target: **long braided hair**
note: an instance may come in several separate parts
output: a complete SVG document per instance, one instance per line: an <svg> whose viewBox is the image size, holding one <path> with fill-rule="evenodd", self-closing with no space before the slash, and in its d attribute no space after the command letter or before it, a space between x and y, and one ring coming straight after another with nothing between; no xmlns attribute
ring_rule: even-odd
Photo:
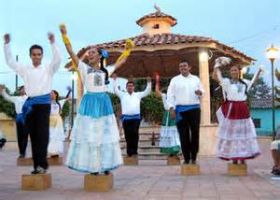
<svg viewBox="0 0 280 200"><path fill-rule="evenodd" d="M105 74L105 83L106 85L109 84L109 75L108 71L104 66L104 61L107 57L108 58L109 55L107 51L101 48L99 48L97 49L100 56L101 56L100 61L100 70L102 70Z"/></svg>

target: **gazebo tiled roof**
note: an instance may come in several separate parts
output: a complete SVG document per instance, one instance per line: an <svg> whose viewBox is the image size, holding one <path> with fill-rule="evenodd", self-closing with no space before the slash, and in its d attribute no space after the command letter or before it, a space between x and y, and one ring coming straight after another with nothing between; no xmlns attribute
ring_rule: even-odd
<svg viewBox="0 0 280 200"><path fill-rule="evenodd" d="M254 61L254 59L235 49L234 48L221 43L220 42L209 37L197 36L186 35L169 33L164 33L162 34L154 34L156 35L142 34L131 38L134 42L136 47L154 46L167 45L171 45L186 44L213 43L220 47L224 50L234 53L246 58L251 61ZM119 40L111 42L104 43L96 45L91 45L84 48L79 51L78 55L82 54L91 47L101 47L107 49L109 52L111 49L115 49L124 48L126 39L121 39L123 40Z"/></svg>
<svg viewBox="0 0 280 200"><path fill-rule="evenodd" d="M115 71L120 77L129 77L131 76L140 78L150 76L155 72L156 72L166 77L172 77L178 73L178 65L181 60L188 60L189 65L193 67L193 73L198 74L198 65L199 67L198 52L202 49L206 49L209 53L211 59L209 61L209 70L211 71L214 65L214 60L218 57L223 56L227 56L232 59L234 64L238 64L242 66L248 66L255 60L232 47L222 43L209 37L188 35L172 33L171 27L177 24L177 20L173 17L162 12L159 7L155 6L156 12L144 16L135 22L143 28L144 33L130 38L134 41L135 45L125 64L120 68ZM83 48L78 52L78 56L81 58L88 49L92 47L101 47L109 51L110 56L107 60L108 65L113 64L124 50L126 38L119 40L98 44L90 45ZM72 63L68 63L65 67L69 67ZM85 58L83 62L88 62Z"/></svg>

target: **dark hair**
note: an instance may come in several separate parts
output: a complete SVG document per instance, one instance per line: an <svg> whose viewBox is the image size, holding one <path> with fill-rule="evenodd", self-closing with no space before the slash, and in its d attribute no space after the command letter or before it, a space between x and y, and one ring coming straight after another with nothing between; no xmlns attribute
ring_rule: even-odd
<svg viewBox="0 0 280 200"><path fill-rule="evenodd" d="M102 50L103 50L102 48L98 48L97 50L100 56L101 56L100 61L100 70L102 70L105 74L105 83L106 85L109 84L109 75L108 71L104 66L104 61L105 59L102 54Z"/></svg>
<svg viewBox="0 0 280 200"><path fill-rule="evenodd" d="M61 113L61 104L59 102L59 93L55 90L52 91L54 92L56 96L55 101L59 106L59 110Z"/></svg>
<svg viewBox="0 0 280 200"><path fill-rule="evenodd" d="M19 91L23 89L24 87L24 85L20 86L19 86L17 90Z"/></svg>
<svg viewBox="0 0 280 200"><path fill-rule="evenodd" d="M134 86L134 82L133 81L129 81L126 83L126 87L128 84L133 84Z"/></svg>
<svg viewBox="0 0 280 200"><path fill-rule="evenodd" d="M187 60L183 59L184 60L181 60L179 64L183 63L187 63L189 65Z"/></svg>
<svg viewBox="0 0 280 200"><path fill-rule="evenodd" d="M32 50L37 49L41 50L41 51L43 55L43 48L39 45L35 44L31 46L29 50L30 56L32 52Z"/></svg>

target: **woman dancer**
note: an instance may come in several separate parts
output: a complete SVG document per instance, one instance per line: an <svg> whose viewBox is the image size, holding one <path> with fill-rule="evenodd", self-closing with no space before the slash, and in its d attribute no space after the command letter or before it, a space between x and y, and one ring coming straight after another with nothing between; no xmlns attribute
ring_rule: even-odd
<svg viewBox="0 0 280 200"><path fill-rule="evenodd" d="M167 154L171 157L173 156L177 156L180 150L180 141L179 136L176 125L176 120L171 118L171 116L168 107L166 94L161 92L160 89L160 77L157 73L156 76L156 84L155 86L156 94L162 98L163 103L165 111L160 132L160 140L159 144L160 148L160 152L163 153Z"/></svg>
<svg viewBox="0 0 280 200"><path fill-rule="evenodd" d="M247 98L247 94L250 89L254 83L258 78L260 74L261 70L260 70L255 74L253 79L250 81L240 78L241 73L240 71L241 67L237 65L231 66L229 73L231 78L225 78L223 77L219 68L225 64L229 64L230 60L227 58L217 58L213 74L213 78L219 82L222 87L224 95L224 102L219 110L217 110L221 112L217 112L219 121L218 135L217 156L224 160L232 160L234 165L239 163L245 164L245 160L254 158L261 153L260 152L256 137L255 127L251 118L250 115L248 106L246 102Z"/></svg>
<svg viewBox="0 0 280 200"><path fill-rule="evenodd" d="M71 136L71 141L67 158L66 165L70 168L78 171L91 173L95 175L100 173L109 174L110 170L114 169L122 164L122 159L119 141L119 134L115 116L113 112L112 105L110 98L106 92L107 88L108 77L106 73L118 68L125 62L130 50L128 46L124 52L126 56L116 62L114 66L103 68L103 59L108 55L105 50L99 49L93 47L88 49L87 56L88 64L81 61L73 51L68 37L67 36L66 28L63 24L60 29L67 50L73 62L78 68L84 85L87 91L87 93L83 95L75 121Z"/></svg>
<svg viewBox="0 0 280 200"><path fill-rule="evenodd" d="M63 123L61 116L60 117L62 110L63 105L65 102L65 100L59 100L59 94L56 90L52 90L51 95L51 104L50 123L50 135L48 149L48 155L49 153L51 157L57 157L62 154L63 154L64 146L64 141L66 137L66 136L64 132ZM65 98L67 99L72 91L70 90L69 89L68 93Z"/></svg>

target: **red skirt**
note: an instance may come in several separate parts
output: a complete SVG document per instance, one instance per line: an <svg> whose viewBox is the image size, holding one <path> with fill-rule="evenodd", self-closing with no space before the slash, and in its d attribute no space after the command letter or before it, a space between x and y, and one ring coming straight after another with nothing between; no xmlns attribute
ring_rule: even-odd
<svg viewBox="0 0 280 200"><path fill-rule="evenodd" d="M226 101L224 102L223 103L221 107L222 111L222 112L225 118L232 119L246 119L250 117L249 109L246 101Z"/></svg>

